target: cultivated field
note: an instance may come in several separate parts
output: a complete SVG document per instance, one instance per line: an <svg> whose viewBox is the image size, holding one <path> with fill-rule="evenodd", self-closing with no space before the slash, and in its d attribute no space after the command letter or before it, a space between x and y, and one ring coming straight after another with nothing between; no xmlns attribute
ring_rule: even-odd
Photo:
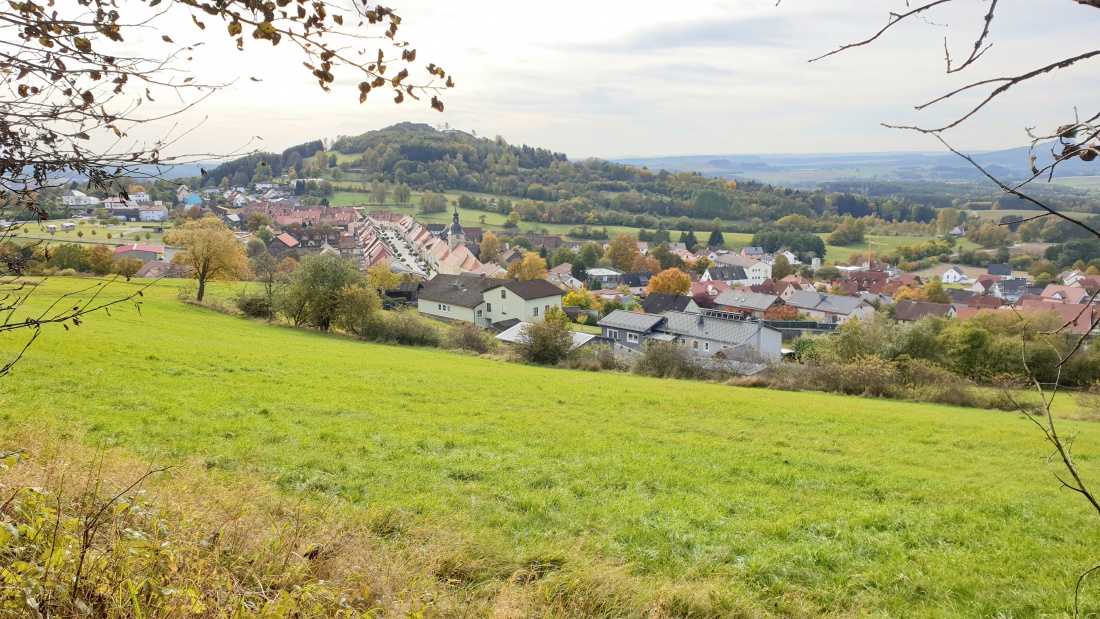
<svg viewBox="0 0 1100 619"><path fill-rule="evenodd" d="M440 531L414 539L428 548L443 538L462 540L448 551L449 570L433 586L477 599L499 591L501 566L538 564L541 571L522 587L572 587L605 616L645 616L657 604L670 616L1058 617L1070 611L1075 576L1097 562L1096 519L1079 497L1059 490L1041 460L1048 452L1031 422L1017 414L815 394L742 389L720 385L540 368L438 351L382 346L234 318L175 300L176 283L162 282L146 293L140 312L125 304L69 330L48 329L10 376L0 380L0 447L35 427L67 440L118 445L153 463L191 462L217 476L254 475L309 503L347 503L349 513L372 519L381 544L401 545L410 531ZM1077 452L1087 479L1098 480L1098 425L1077 421ZM36 295L36 306L95 280L50 279ZM690 605L671 605L670 590L696 592ZM18 343L9 333L0 342L0 352L9 356ZM1098 610L1100 592L1086 592L1086 612ZM113 284L105 294L120 296L135 284ZM370 556L355 559L369 570Z"/></svg>

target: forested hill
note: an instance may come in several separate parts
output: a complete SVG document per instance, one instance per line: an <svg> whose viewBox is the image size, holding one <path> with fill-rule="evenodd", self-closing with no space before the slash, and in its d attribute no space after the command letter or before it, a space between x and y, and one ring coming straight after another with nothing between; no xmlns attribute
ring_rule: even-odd
<svg viewBox="0 0 1100 619"><path fill-rule="evenodd" d="M936 208L965 206L974 199L981 201L976 208L991 208L998 199L1002 208L1022 208L1022 203L1008 203L988 188L943 184L893 184L890 191L878 191L867 182L799 191L746 180L734 181L687 172L674 173L594 159L572 162L565 154L527 145L514 146L501 137L487 139L456 130L438 130L424 124L403 123L356 136L340 136L326 146L320 139L276 153L260 153L223 164L206 175L200 184L238 186L284 176L328 180L328 190L369 191L372 182L406 185L414 191L487 194L508 199L498 201L471 196L463 206L485 210L516 209L525 220L575 224L613 224L640 216L747 221L757 218L767 223L795 213L812 218L825 215L875 216L885 220L927 222L936 218ZM1066 190L1057 197L1064 208L1080 208L1089 201L1083 193ZM634 224L652 226L652 222Z"/></svg>

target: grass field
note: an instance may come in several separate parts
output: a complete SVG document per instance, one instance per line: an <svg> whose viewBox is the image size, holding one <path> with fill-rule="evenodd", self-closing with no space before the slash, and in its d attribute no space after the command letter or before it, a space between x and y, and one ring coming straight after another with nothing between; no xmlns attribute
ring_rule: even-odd
<svg viewBox="0 0 1100 619"><path fill-rule="evenodd" d="M455 559L468 575L461 586L487 592L486 566L540 557L572 579L590 578L595 565L612 565L643 586L630 595L647 596L667 585L710 587L712 615L789 616L799 606L805 615L963 617L1061 616L1070 607L1074 577L1096 561L1096 518L1079 498L1058 490L1040 458L1047 453L1032 423L1015 414L815 394L751 390L718 385L540 368L430 350L389 347L247 321L174 300L176 285L163 281L145 294L141 312L124 305L68 331L48 329L10 376L0 381L0 442L21 428L45 427L83 442L119 445L158 462L196 461L216 475L260 475L288 493L320 502L337 498L387 516L386 531L413 526L448 530L465 540L465 554ZM1097 426L1081 421L1076 448L1086 479L1097 479ZM44 285L34 305L91 281L60 277ZM17 343L9 333L0 343L0 352L11 354ZM105 295L123 295L133 284L114 284ZM1088 594L1089 613L1100 606L1100 595Z"/></svg>
<svg viewBox="0 0 1100 619"><path fill-rule="evenodd" d="M1079 189L1100 189L1100 176L1078 176L1074 177L1055 177L1050 182L1057 185L1064 185Z"/></svg>
<svg viewBox="0 0 1100 619"><path fill-rule="evenodd" d="M120 245L135 242L134 233L141 233L142 243L162 243L163 233L154 232L155 226L170 228L171 223L135 222L127 222L112 226L100 225L93 226L87 220L51 220L43 223L28 222L12 233L12 238L16 240L40 240L75 243L98 243ZM76 229L69 231L61 230L61 225L68 222L78 223ZM57 226L56 232L52 234L46 231L47 224ZM145 239L145 233L150 234L150 239ZM112 235L111 239L106 238L108 233ZM90 233L95 230L95 236ZM78 235L79 231L83 236Z"/></svg>
<svg viewBox="0 0 1100 619"><path fill-rule="evenodd" d="M458 209L462 223L469 226L480 226L501 234L508 234L508 230L503 227L506 217L497 213ZM876 252L888 252L903 246L923 243L928 237L912 236L867 235L873 243L872 249ZM420 214L417 206L388 204L384 206L370 205L366 209L383 209L410 214L423 223L450 223L453 210L442 213ZM834 260L847 260L852 253L866 252L868 245L864 242L841 247L827 246L827 258ZM558 234L570 240L582 240L567 235L573 224L549 224L521 222L520 230L527 231L533 228L545 229L551 234ZM337 206L363 205L367 194L352 192L337 191L330 200L330 204ZM752 234L725 232L724 236L727 245L735 249L751 244ZM639 228L624 226L607 226L609 237L613 238L618 235L638 236ZM962 238L959 243L960 249L973 249L980 246ZM709 229L709 222L698 222L702 228ZM457 198L459 194L448 194L448 200ZM672 232L673 240L678 239L678 232ZM828 237L827 233L818 234L823 240ZM481 216L486 217L483 225L480 220Z"/></svg>
<svg viewBox="0 0 1100 619"><path fill-rule="evenodd" d="M1004 209L1002 210L975 210L970 212L985 220L1000 222L1001 219L1008 216L1015 218L1025 219L1043 214L1042 212L1033 210L1011 209ZM1092 213L1080 213L1068 211L1061 211L1067 216L1076 219L1084 219L1092 216Z"/></svg>

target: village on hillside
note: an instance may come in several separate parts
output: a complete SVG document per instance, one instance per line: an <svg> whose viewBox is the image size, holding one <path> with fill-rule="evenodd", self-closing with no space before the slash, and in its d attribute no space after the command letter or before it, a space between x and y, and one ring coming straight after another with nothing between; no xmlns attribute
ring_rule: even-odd
<svg viewBox="0 0 1100 619"><path fill-rule="evenodd" d="M500 236L464 221L455 207L449 224L423 223L411 214L364 207L335 207L304 203L288 185L271 182L236 188L178 189L172 209L194 217L216 216L234 231L242 244L259 243L275 258L331 253L359 263L363 271L380 265L401 277L401 285L383 293L397 303L416 307L421 315L446 322L467 322L492 331L504 342L520 342L527 325L539 321L553 307L562 308L576 324L575 348L604 344L621 356L639 355L648 342L676 342L701 361L731 364L736 371L749 373L782 361L792 340L806 334L829 334L851 319L867 319L886 306L898 322L913 322L930 315L968 320L982 312L1043 311L1056 313L1072 333L1087 334L1100 316L1094 293L1100 289L1100 277L1074 268L1040 284L1008 263L994 263L982 270L945 265L937 275L907 273L875 259L875 253L854 256L851 264L827 262L815 257L806 264L785 247L768 254L760 247L709 246L671 241L653 243L626 236L604 241L569 241L558 235L517 232L501 241ZM63 203L84 215L100 210L118 222L168 222L170 207L140 191L100 201L74 189L63 195ZM114 260L141 261L136 277L185 277L190 267L171 263L171 250L155 244L138 242L114 247ZM663 274L672 271L680 277L670 285ZM960 237L965 231L957 226L949 235ZM69 231L75 224L67 221L60 226Z"/></svg>

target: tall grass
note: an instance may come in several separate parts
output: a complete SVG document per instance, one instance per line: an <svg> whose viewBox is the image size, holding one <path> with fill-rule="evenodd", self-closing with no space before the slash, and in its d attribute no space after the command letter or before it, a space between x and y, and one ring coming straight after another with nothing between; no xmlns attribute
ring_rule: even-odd
<svg viewBox="0 0 1100 619"><path fill-rule="evenodd" d="M73 329L48 331L0 388L0 449L27 453L43 467L68 458L79 445L109 446L131 462L181 465L150 485L152 509L177 509L198 525L179 534L205 540L239 512L259 547L293 548L288 562L329 583L367 583L371 601L391 614L437 616L756 616L1059 616L1068 610L1075 576L1094 561L1094 517L1072 497L1057 490L1042 462L1043 444L1024 415L946 406L773 390L528 366L425 348L387 346L247 321L176 301L169 287L147 291L141 310L120 308ZM1082 420L1075 448L1084 476L1096 479L1096 425ZM332 572L310 572L317 563L303 557L315 545L327 549ZM60 278L40 285L40 303L74 285ZM38 479L19 484L4 473L3 485L54 487ZM110 487L123 488L134 475L110 475ZM57 448L23 447L25 436ZM1086 606L1095 610L1097 592L1087 590Z"/></svg>

